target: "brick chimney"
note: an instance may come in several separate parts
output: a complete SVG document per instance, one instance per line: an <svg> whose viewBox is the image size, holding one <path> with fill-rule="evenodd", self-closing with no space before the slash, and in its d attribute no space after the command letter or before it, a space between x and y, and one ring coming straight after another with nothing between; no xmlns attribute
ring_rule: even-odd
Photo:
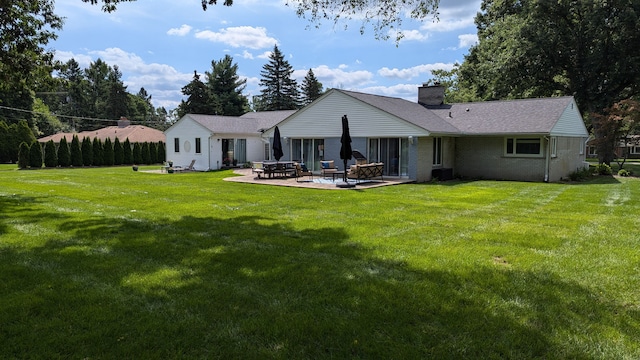
<svg viewBox="0 0 640 360"><path fill-rule="evenodd" d="M120 128L124 128L130 125L130 121L125 117L121 117L118 121L118 127Z"/></svg>
<svg viewBox="0 0 640 360"><path fill-rule="evenodd" d="M444 103L444 99L445 91L444 87L439 84L441 83L436 83L431 86L424 84L418 88L418 103L424 106L439 106Z"/></svg>

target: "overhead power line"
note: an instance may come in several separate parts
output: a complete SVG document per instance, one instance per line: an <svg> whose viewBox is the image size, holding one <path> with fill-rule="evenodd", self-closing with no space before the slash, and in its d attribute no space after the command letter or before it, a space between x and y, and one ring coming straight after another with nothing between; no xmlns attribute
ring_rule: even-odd
<svg viewBox="0 0 640 360"><path fill-rule="evenodd" d="M78 116L63 115L59 115L54 113L46 113L29 110L3 106L0 105L0 109L4 109L9 110L29 113L38 115L42 115L46 116L50 115L55 116L61 118L68 118L74 120L101 121L116 122L119 120L94 118Z"/></svg>

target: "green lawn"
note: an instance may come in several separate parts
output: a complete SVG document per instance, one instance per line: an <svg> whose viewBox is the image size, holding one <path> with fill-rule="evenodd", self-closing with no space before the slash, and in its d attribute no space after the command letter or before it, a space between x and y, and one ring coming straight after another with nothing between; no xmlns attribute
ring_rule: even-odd
<svg viewBox="0 0 640 360"><path fill-rule="evenodd" d="M533 358L556 359L640 359L640 179L599 177L582 184L556 184L483 181L401 185L356 191L331 191L223 182L232 172L153 174L121 168L21 171L4 164L0 168L0 353L2 358L137 359L202 358L241 359L421 359Z"/></svg>

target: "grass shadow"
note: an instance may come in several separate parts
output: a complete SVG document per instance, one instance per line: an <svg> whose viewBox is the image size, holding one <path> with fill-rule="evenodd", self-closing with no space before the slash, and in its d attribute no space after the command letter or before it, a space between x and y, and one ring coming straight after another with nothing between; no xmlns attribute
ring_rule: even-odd
<svg viewBox="0 0 640 360"><path fill-rule="evenodd" d="M549 274L482 267L471 270L432 271L412 268L400 261L379 259L371 250L351 241L345 228L299 229L277 221L277 215L222 218L185 216L175 221L164 219L156 221L125 219L115 221L97 216L82 220L69 219L60 223L58 231L71 235L65 238L52 237L44 246L27 250L14 248L2 249L3 274L11 280L1 282L0 348L9 357L174 358L583 358L583 347L570 341L558 342L559 334L579 333L590 325L613 329L631 337L638 332L638 323L620 322L614 314L632 310L600 301L597 295L576 284L568 283Z"/></svg>

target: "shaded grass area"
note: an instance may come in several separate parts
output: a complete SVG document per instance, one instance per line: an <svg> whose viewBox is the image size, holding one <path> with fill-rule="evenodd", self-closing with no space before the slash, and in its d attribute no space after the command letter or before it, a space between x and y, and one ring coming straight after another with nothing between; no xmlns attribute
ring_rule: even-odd
<svg viewBox="0 0 640 360"><path fill-rule="evenodd" d="M333 191L262 186L221 181L232 172L192 173L165 175L134 173L128 168L15 171L0 166L0 346L5 357L28 358L587 358L639 358L640 316L640 257L637 251L640 225L639 180L600 177L578 185L480 181L405 185L357 191Z"/></svg>

